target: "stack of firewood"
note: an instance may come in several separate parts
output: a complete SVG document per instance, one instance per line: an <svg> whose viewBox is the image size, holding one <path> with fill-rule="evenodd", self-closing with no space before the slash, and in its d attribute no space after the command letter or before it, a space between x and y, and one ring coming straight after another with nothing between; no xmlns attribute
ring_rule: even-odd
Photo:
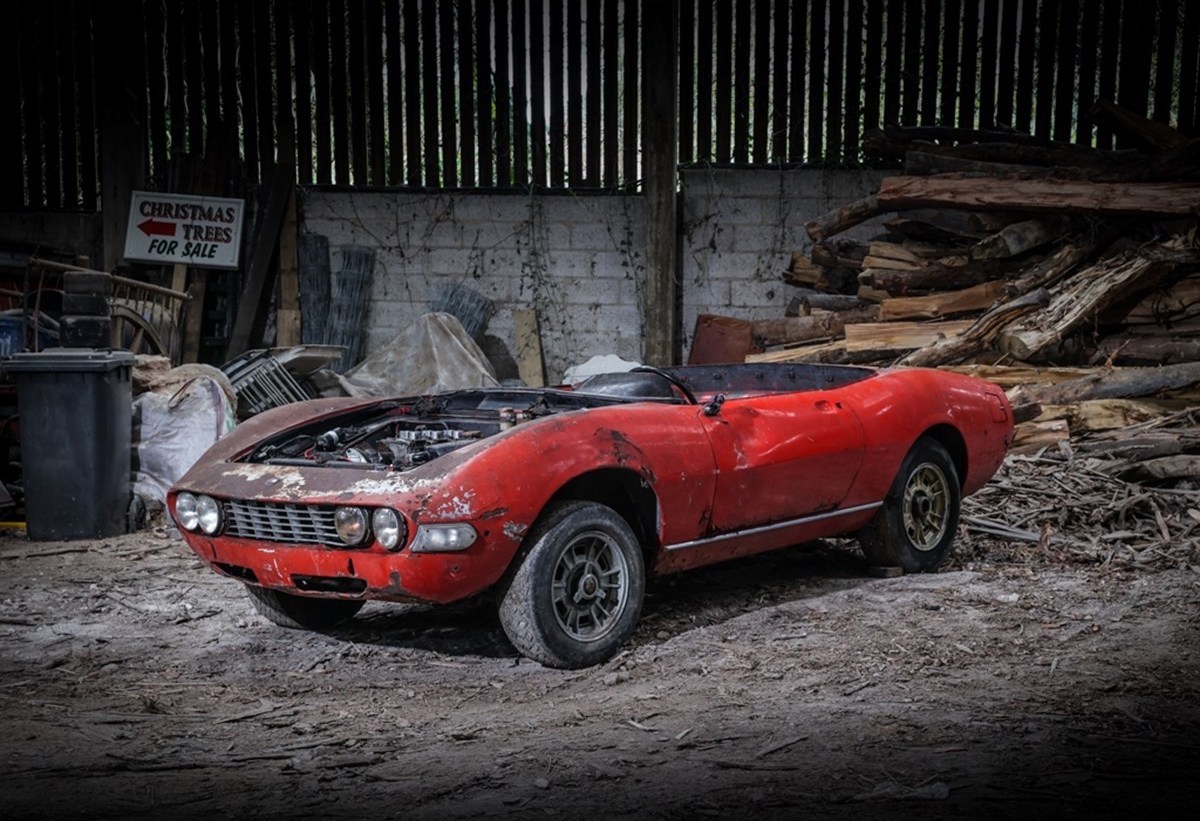
<svg viewBox="0 0 1200 821"><path fill-rule="evenodd" d="M784 280L800 288L789 318L755 323L756 342L762 350L746 360L952 367L976 372L1009 388L1021 427L1018 441L1025 449L1049 445L1074 433L1117 428L1200 403L1200 139L1188 139L1174 129L1101 102L1091 116L1139 143L1140 148L1114 151L1042 141L1015 132L930 128L887 128L866 140L872 151L905 159L905 175L885 178L876 193L809 222L805 228L814 242L810 254L796 254ZM870 219L881 220L882 231L870 241L845 238L841 233Z"/></svg>

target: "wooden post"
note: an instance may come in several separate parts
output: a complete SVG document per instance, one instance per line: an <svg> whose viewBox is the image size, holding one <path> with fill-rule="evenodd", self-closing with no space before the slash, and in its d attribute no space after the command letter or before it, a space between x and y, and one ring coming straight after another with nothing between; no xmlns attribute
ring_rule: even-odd
<svg viewBox="0 0 1200 821"><path fill-rule="evenodd" d="M647 235L643 320L645 341L644 358L647 363L660 366L670 365L679 361L677 247L677 174L676 49L678 10L677 0L646 0L643 5L643 101L643 166Z"/></svg>
<svg viewBox="0 0 1200 821"><path fill-rule="evenodd" d="M279 242L279 252L280 300L277 315L276 346L287 347L301 344L301 317L298 258L298 236L296 194L293 187L287 204Z"/></svg>

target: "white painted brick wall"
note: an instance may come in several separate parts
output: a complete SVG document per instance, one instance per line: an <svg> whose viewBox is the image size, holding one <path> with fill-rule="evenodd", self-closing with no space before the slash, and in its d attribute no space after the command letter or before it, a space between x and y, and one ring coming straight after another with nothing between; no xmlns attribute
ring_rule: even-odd
<svg viewBox="0 0 1200 821"><path fill-rule="evenodd" d="M365 329L365 351L374 352L425 311L440 285L463 283L496 303L496 311L487 329L489 348L500 345L514 356L512 311L533 306L538 313L549 380L558 381L566 368L596 355L614 353L630 361L643 359L642 282L644 277L645 211L641 196L558 195L544 196L474 193L346 193L313 189L301 192L302 230L326 235L334 252L348 243L375 247L377 259ZM811 244L802 227L810 219L875 191L883 172L836 170L688 170L682 171L681 246L682 329L685 359L698 313L714 313L751 319L781 317L791 294L781 280L794 251L807 251ZM858 229L859 236L871 236L877 227Z"/></svg>

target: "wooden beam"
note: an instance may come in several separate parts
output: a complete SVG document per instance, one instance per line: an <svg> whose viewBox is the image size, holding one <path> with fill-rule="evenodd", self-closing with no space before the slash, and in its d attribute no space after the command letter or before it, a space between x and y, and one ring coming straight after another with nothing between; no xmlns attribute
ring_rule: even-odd
<svg viewBox="0 0 1200 821"><path fill-rule="evenodd" d="M643 322L645 341L645 362L655 365L671 365L679 360L677 251L677 176L676 47L678 8L677 1L643 4L643 159L647 238Z"/></svg>
<svg viewBox="0 0 1200 821"><path fill-rule="evenodd" d="M298 223L296 205L296 195L294 187L288 199L279 240L278 252L280 285L280 299L277 313L276 332L276 346L293 346L301 344L301 315L299 285L298 252Z"/></svg>
<svg viewBox="0 0 1200 821"><path fill-rule="evenodd" d="M514 333L519 377L530 387L545 387L546 379L541 340L537 316L534 309L519 309L513 312Z"/></svg>

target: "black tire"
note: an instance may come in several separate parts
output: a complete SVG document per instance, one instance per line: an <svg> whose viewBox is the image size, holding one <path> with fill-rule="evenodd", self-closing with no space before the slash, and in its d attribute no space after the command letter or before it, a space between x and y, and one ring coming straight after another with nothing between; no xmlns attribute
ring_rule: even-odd
<svg viewBox="0 0 1200 821"><path fill-rule="evenodd" d="M246 585L246 590L255 609L270 621L280 626L295 629L320 630L330 628L348 621L361 609L365 602L355 600L315 598L296 595L253 585Z"/></svg>
<svg viewBox="0 0 1200 821"><path fill-rule="evenodd" d="M923 437L917 441L904 460L881 509L872 521L859 534L859 541L869 564L877 566L898 566L906 572L932 571L944 562L955 538L961 503L961 485L955 465L945 448L935 440Z"/></svg>
<svg viewBox="0 0 1200 821"><path fill-rule="evenodd" d="M526 538L527 549L510 579L502 586L499 607L500 620L507 637L522 655L550 667L574 669L596 665L610 659L628 639L640 618L645 586L645 567L638 539L625 519L609 507L597 503L574 501L553 506Z"/></svg>

